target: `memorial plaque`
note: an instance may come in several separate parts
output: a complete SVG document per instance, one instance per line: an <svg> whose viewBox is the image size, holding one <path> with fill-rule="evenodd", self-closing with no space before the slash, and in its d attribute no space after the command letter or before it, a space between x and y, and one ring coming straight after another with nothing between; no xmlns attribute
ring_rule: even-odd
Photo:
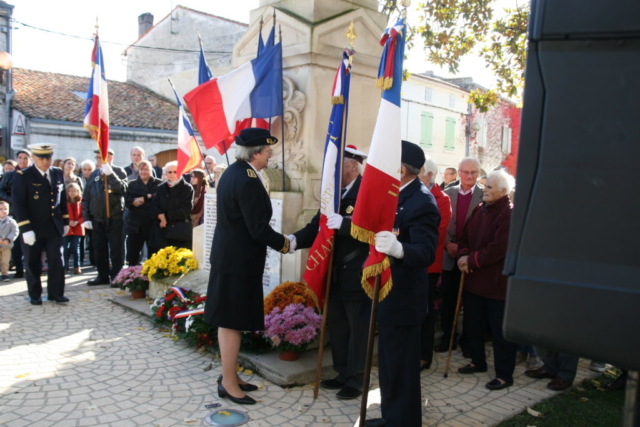
<svg viewBox="0 0 640 427"><path fill-rule="evenodd" d="M204 260L203 264L200 268L206 271L210 271L210 258L212 241L217 221L216 200L217 196L215 192L205 193L204 212L204 229L203 248ZM281 253L268 247L263 278L263 287L265 294L281 283ZM280 233L282 228L282 199L271 199L273 213L270 224L275 231Z"/></svg>

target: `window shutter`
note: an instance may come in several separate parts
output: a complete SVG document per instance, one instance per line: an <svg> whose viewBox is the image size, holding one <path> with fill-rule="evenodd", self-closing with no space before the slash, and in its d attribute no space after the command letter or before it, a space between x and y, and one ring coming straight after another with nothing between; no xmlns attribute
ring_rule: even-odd
<svg viewBox="0 0 640 427"><path fill-rule="evenodd" d="M420 146L424 149L432 149L433 118L433 114L428 112L421 112L421 131Z"/></svg>

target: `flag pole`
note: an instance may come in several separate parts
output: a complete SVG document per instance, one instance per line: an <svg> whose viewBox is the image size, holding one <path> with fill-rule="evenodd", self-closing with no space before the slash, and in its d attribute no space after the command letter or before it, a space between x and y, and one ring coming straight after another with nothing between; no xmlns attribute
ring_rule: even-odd
<svg viewBox="0 0 640 427"><path fill-rule="evenodd" d="M285 125L284 117L285 119L284 100L284 85L282 85L282 93L281 100L282 104L281 106L282 110L281 121L281 140L282 162L282 192L286 191L285 184L285 133L284 129ZM282 35L281 24L279 27L279 38L282 47ZM281 70L283 70L283 55L281 58ZM273 18L275 26L275 8L274 10ZM317 397L317 392L314 391L314 399L316 395ZM271 117L270 119L270 128L271 126Z"/></svg>
<svg viewBox="0 0 640 427"><path fill-rule="evenodd" d="M316 369L316 374L314 384L314 390L313 394L314 400L318 398L319 386L321 379L324 350L325 335L328 318L329 308L328 304L330 293L333 266L334 250L332 250L330 255L329 264L329 271L327 275L325 286L325 295L323 311L323 318L320 333L320 344L318 348L318 359ZM345 106L343 112L343 125L340 152L339 156L343 158L346 145L348 108L348 95L344 100ZM356 35L353 29L353 20L346 35L350 41L349 48L346 49L349 56L349 64L351 65L352 61L352 57L355 52L353 48L353 43L355 39ZM342 172L343 162L341 161L338 166L339 170L339 187L342 188ZM340 212L341 200L341 196L338 200L338 207L337 211ZM334 243L335 241L335 232L334 234Z"/></svg>
<svg viewBox="0 0 640 427"><path fill-rule="evenodd" d="M102 173L104 183L105 199L106 203L105 204L106 208L105 210L107 221L108 222L110 218L109 188L108 185L108 176ZM103 150L100 144L100 140L102 136L101 127L99 124L98 129L98 136L97 141L99 149L100 155L102 159L103 164L107 164L108 154L108 148L107 153L103 153ZM96 16L96 22L95 26L96 32L96 37L99 41L99 35L98 33L99 29L98 20L98 16Z"/></svg>
<svg viewBox="0 0 640 427"><path fill-rule="evenodd" d="M381 279L381 274L377 274L375 277L374 289L373 294L371 315L369 324L369 328L366 359L365 366L364 379L361 404L359 427L364 427L366 419L368 397L368 393L370 385L370 375L372 366L374 339L375 341L375 329L377 316Z"/></svg>

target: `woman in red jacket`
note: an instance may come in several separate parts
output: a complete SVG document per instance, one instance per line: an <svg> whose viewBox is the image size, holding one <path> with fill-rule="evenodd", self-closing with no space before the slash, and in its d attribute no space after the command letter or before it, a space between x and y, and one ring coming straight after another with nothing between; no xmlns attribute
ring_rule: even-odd
<svg viewBox="0 0 640 427"><path fill-rule="evenodd" d="M63 237L64 261L65 272L69 273L69 254L73 253L74 270L74 274L79 275L81 271L79 263L80 261L80 242L84 232L82 211L80 186L76 183L72 183L66 186L67 196L67 200L69 219L69 232Z"/></svg>
<svg viewBox="0 0 640 427"><path fill-rule="evenodd" d="M458 266L466 275L464 286L464 305L465 309L464 330L468 337L468 344L472 362L457 371L462 374L469 374L487 371L487 365L484 344L487 323L490 328L492 336L496 377L485 386L491 390L500 390L513 384L517 344L507 341L502 333L507 285L507 277L502 274L507 248L512 206L508 196L514 185L514 179L503 170L489 172L483 192L483 203L476 207L465 224L458 243Z"/></svg>

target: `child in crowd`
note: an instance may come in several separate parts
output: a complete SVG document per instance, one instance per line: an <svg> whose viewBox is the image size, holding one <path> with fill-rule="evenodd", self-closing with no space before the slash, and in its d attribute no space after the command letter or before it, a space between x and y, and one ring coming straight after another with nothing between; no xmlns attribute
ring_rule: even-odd
<svg viewBox="0 0 640 427"><path fill-rule="evenodd" d="M83 226L84 220L82 214L82 207L81 203L82 199L79 185L76 183L67 184L67 198L69 221L69 232L63 237L64 259L64 267L66 272L69 273L69 253L73 253L74 273L77 275L82 274L79 263L80 261L80 241L85 232Z"/></svg>
<svg viewBox="0 0 640 427"><path fill-rule="evenodd" d="M17 223L13 218L9 217L9 204L5 201L0 201L0 269L1 279L5 282L9 282L8 272L9 264L11 257L11 248L13 248L14 242L18 236L19 232Z"/></svg>

